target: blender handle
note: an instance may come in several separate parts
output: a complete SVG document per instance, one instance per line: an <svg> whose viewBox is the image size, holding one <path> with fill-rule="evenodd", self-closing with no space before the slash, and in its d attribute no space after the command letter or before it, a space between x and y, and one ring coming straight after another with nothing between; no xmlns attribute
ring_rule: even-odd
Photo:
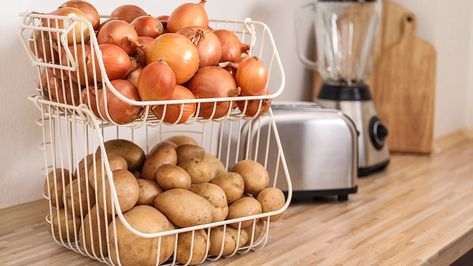
<svg viewBox="0 0 473 266"><path fill-rule="evenodd" d="M302 15L306 10L306 9L314 6L314 5L313 1L312 3L308 3L301 6L296 10L295 15L295 24L296 40L296 44L299 58L304 65L310 69L315 70L319 69L318 68L318 62L310 59L304 54L301 45L302 36L301 35L301 28L302 24L301 19L303 17Z"/></svg>

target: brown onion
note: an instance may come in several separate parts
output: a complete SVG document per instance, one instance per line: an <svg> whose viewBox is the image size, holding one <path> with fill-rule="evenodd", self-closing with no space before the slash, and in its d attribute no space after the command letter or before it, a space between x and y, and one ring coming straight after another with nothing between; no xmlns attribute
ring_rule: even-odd
<svg viewBox="0 0 473 266"><path fill-rule="evenodd" d="M165 31L166 33L167 31L167 24L169 17L168 15L160 15L162 16L158 16L157 18L162 24Z"/></svg>
<svg viewBox="0 0 473 266"><path fill-rule="evenodd" d="M259 116L260 116L266 113L269 109L271 105L272 101L271 99L264 99L262 100L257 100L241 101L237 101L238 108L239 108L241 112L245 111L245 115L250 117ZM263 95L267 95L268 90L265 88L264 90L260 92L261 93L257 96ZM248 103L245 110L245 105L246 101ZM242 95L245 96L247 95Z"/></svg>
<svg viewBox="0 0 473 266"><path fill-rule="evenodd" d="M250 48L250 46L246 44L241 43L237 36L233 32L226 30L218 30L213 32L216 34L220 42L222 51L220 62L233 62L235 63L241 61L241 53L247 53Z"/></svg>
<svg viewBox="0 0 473 266"><path fill-rule="evenodd" d="M133 26L122 20L111 20L101 27L97 35L97 40L99 44L114 44L121 47L123 49L131 56L136 50L137 46L139 46L138 39L138 35Z"/></svg>
<svg viewBox="0 0 473 266"><path fill-rule="evenodd" d="M199 68L199 57L197 49L191 41L182 35L175 33L167 33L158 37L148 45L143 46L146 56L146 60L148 64L157 61L164 60L171 68L175 73L177 85L189 81Z"/></svg>
<svg viewBox="0 0 473 266"><path fill-rule="evenodd" d="M130 82L136 87L138 87L138 82L139 76L140 76L143 69L144 68L139 67L128 74L127 79Z"/></svg>
<svg viewBox="0 0 473 266"><path fill-rule="evenodd" d="M163 117L164 106L162 105L154 106L152 110L155 115L158 119L162 119L165 122L172 124L176 123L181 124L186 122L193 114L195 112L196 104L192 103L187 104L175 104L167 105L165 114L163 119ZM174 100L195 99L195 98L191 91L184 87L180 85L176 85L173 93L169 100Z"/></svg>
<svg viewBox="0 0 473 266"><path fill-rule="evenodd" d="M210 30L206 28L200 27L188 27L176 32L183 35L189 39L196 46L198 50L200 63L199 62L199 67L209 66L213 65L214 66L218 64L220 60L221 54L221 46L219 40L215 34Z"/></svg>
<svg viewBox="0 0 473 266"><path fill-rule="evenodd" d="M239 66L235 76L235 80L237 81L237 84L241 89L243 95L251 96L252 95L259 95L266 87L268 79L268 72L263 63L258 57L250 57L242 60Z"/></svg>
<svg viewBox="0 0 473 266"><path fill-rule="evenodd" d="M233 78L228 72L220 67L214 66L208 66L200 69L191 80L188 84L189 90L193 93L196 98L212 98L231 97L235 97L240 93ZM220 118L226 115L231 109L230 102L219 102L217 103L205 103L201 104L198 116L208 119L211 118ZM216 110L214 115L212 115L214 108L214 104Z"/></svg>
<svg viewBox="0 0 473 266"><path fill-rule="evenodd" d="M81 93L82 101L82 102L88 106L97 117L101 117L97 107L97 100L98 98L96 96L95 89L94 88L91 88L87 89L83 89ZM102 93L102 88L98 88L98 92Z"/></svg>
<svg viewBox="0 0 473 266"><path fill-rule="evenodd" d="M141 16L134 19L131 24L134 28L139 36L145 36L153 38L155 38L162 34L163 34L164 31L162 23L156 18L147 15L145 16Z"/></svg>
<svg viewBox="0 0 473 266"><path fill-rule="evenodd" d="M80 103L81 88L76 83L69 80L65 72L62 77L58 72L54 72L57 73L49 76L49 100L64 104L73 105L78 106ZM45 85L47 89L47 84L45 84Z"/></svg>
<svg viewBox="0 0 473 266"><path fill-rule="evenodd" d="M90 36L90 33L87 26L84 22L77 21L73 29L68 32L67 36L67 40L69 45L76 43L84 42L88 40ZM62 7L50 13L50 15L63 16L68 16L72 14L76 15L76 16L84 19L88 19L87 15L79 9L71 7ZM49 27L53 28L64 29L65 25L64 24L64 20L60 19L57 20L51 19L49 23ZM55 41L60 41L57 39L60 34L51 34L52 39ZM46 28L48 25L47 19L43 19L42 23ZM82 41L82 33L84 38Z"/></svg>
<svg viewBox="0 0 473 266"><path fill-rule="evenodd" d="M111 44L101 44L99 47L102 53L103 63L109 80L120 79L125 78L132 69L132 63L129 56L123 49L118 46ZM97 81L102 82L103 80L99 66L99 62L96 54L94 59L95 63L95 70ZM90 55L87 64L87 69L89 77L92 79L94 73L93 68L92 59Z"/></svg>
<svg viewBox="0 0 473 266"><path fill-rule="evenodd" d="M76 8L80 10L85 13L93 28L97 29L100 23L100 17L98 12L94 6L89 3L85 1L79 0L72 0L64 3L59 7L71 7Z"/></svg>
<svg viewBox="0 0 473 266"><path fill-rule="evenodd" d="M77 83L79 83L82 85L91 84L94 82L93 77L88 74L87 69L87 64L90 59L90 55L91 49L89 45L84 44L84 49L82 49L82 45L77 45L77 57L74 50L74 46L69 46L69 50L72 52L73 57L77 59L77 70L70 72L72 80ZM68 65L67 53L63 49L61 58L63 65ZM87 81L86 78L86 73L87 75Z"/></svg>
<svg viewBox="0 0 473 266"><path fill-rule="evenodd" d="M116 18L121 19L129 23L130 23L136 18L145 15L147 15L145 11L139 7L135 5L123 5L113 10L110 16L112 18Z"/></svg>
<svg viewBox="0 0 473 266"><path fill-rule="evenodd" d="M168 19L167 24L167 31L173 33L178 31L184 28L193 26L208 27L208 16L205 7L206 0L201 0L200 3L186 3L179 6L171 13Z"/></svg>
<svg viewBox="0 0 473 266"><path fill-rule="evenodd" d="M138 118L141 112L142 108L139 106L129 104L121 100L111 92L109 88L105 88L107 97L106 104L104 98L104 94L101 89L98 94L99 100L99 106L101 114L105 120L109 121L106 111L108 110L111 120L118 124L126 124L131 122ZM119 79L111 81L112 86L121 94L129 99L133 100L140 101L140 98L138 94L137 90L130 82L126 80Z"/></svg>
<svg viewBox="0 0 473 266"><path fill-rule="evenodd" d="M140 45L140 47L138 47L135 56L135 58L137 62L140 66L146 66L146 61L145 46L148 46L152 41L153 43L154 39L150 37L143 36L139 36L138 38L138 42Z"/></svg>
<svg viewBox="0 0 473 266"><path fill-rule="evenodd" d="M138 91L140 96L143 101L149 101L164 100L168 99L172 96L174 89L176 85L176 80L175 75L171 68L163 61L157 61L159 62L154 62L146 66L143 70L138 80Z"/></svg>
<svg viewBox="0 0 473 266"><path fill-rule="evenodd" d="M53 40L49 38L48 33L43 32L39 31L35 31L31 36L31 38L29 41L29 45L30 49L35 57L42 60L46 63L55 63L59 62L59 58L57 50L57 44ZM44 41L44 46L43 44Z"/></svg>

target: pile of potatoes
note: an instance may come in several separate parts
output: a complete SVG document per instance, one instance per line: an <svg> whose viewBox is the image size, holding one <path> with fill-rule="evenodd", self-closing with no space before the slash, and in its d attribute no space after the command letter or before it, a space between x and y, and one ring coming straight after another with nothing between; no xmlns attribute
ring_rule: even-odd
<svg viewBox="0 0 473 266"><path fill-rule="evenodd" d="M185 136L174 136L156 145L147 157L139 146L127 140L118 139L105 142L108 161L113 174L112 178L120 207L128 223L134 228L144 233L155 233L249 216L279 210L285 205L285 197L280 189L269 187L269 174L262 165L254 161L246 160L236 163L229 173L217 158L209 154L192 138ZM49 196L54 208L52 220L55 237L59 238L59 223L61 227L61 236L66 242L68 237L73 241L76 234L80 239L80 243L89 253L107 256L110 247L112 261L117 261L115 249L117 243L121 265L156 265L159 239L141 238L128 231L118 218L112 223L112 215L116 214L111 197L111 187L102 167L100 148L95 153L95 164L92 153L82 160L72 175L67 170L59 169L49 174L49 186L45 182L45 194ZM208 251L209 255L228 255L248 243L253 233L253 220L232 223L225 228L223 226L212 228L207 248L208 230L202 230L179 234L177 242L176 260L181 263L198 264L204 259ZM165 262L173 255L176 239L175 235L161 237L159 263ZM254 242L263 236L264 223L260 221L255 224ZM272 222L282 218L282 214L270 217ZM106 241L106 227L109 227L109 248ZM84 217L84 225L80 224L80 217ZM194 237L194 243L191 255L191 244ZM61 178L63 170L65 178ZM77 176L81 176L79 183ZM52 192L50 196L48 186Z"/></svg>

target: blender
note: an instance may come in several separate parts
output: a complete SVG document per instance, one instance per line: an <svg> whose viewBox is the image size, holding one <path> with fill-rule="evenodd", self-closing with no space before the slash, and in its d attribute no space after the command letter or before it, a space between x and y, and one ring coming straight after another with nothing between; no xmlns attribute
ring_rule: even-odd
<svg viewBox="0 0 473 266"><path fill-rule="evenodd" d="M318 71L324 80L317 99L322 106L341 110L353 120L358 131L358 176L365 176L385 168L389 162L389 153L386 141L388 131L377 115L368 85L364 82L367 78L371 70L374 45L381 14L381 0L319 0L303 5L296 14L296 26L299 54L299 58L307 67ZM317 61L313 61L307 58L300 47L300 39L301 18L309 13L314 23L316 41Z"/></svg>

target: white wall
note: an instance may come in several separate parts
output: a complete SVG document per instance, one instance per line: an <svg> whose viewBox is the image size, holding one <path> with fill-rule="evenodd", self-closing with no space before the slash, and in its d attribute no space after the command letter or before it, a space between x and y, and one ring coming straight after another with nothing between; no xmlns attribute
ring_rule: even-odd
<svg viewBox="0 0 473 266"><path fill-rule="evenodd" d="M20 19L17 15L20 11L31 10L47 12L52 10L60 4L60 0L35 1L31 0L16 0L13 4L3 7L0 11L2 22L0 28L2 39L0 46L0 119L1 123L0 138L0 168L2 172L0 179L0 208L40 198L43 180L40 174L42 158L37 146L41 139L40 129L33 124L39 113L25 97L32 94L34 85L33 70L18 39L17 32ZM473 79L470 74L473 70L473 52L468 55L468 50L473 45L473 0L456 0L454 4L447 0L397 0L418 15L418 31L420 36L430 41L437 47L439 56L436 122L436 137L463 127L467 121L473 128ZM271 27L286 70L287 84L281 100L298 100L309 99L311 89L310 74L299 61L296 54L294 26L293 19L295 7L308 1L262 0L251 0L229 1L208 0L207 7L211 17L220 18L243 18L248 16L265 22ZM156 15L169 13L173 7L185 1L172 1L118 0L113 2L113 6L132 2L136 2L149 12ZM111 1L91 0L103 14L109 13L112 8ZM467 93L468 81L470 86Z"/></svg>

